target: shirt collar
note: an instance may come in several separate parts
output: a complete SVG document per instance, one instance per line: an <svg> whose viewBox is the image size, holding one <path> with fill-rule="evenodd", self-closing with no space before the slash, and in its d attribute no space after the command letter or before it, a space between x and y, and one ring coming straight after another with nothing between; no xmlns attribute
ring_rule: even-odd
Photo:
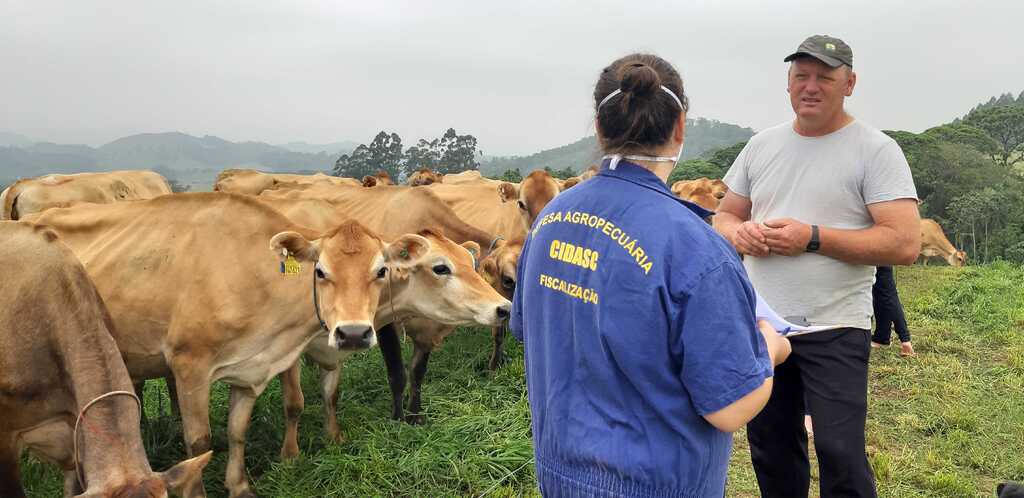
<svg viewBox="0 0 1024 498"><path fill-rule="evenodd" d="M664 182L648 169L624 159L619 161L614 170L608 167L612 159L605 159L597 175L620 179L654 191L682 204L700 218L704 219L715 214L714 212L707 210L696 204L676 197Z"/></svg>

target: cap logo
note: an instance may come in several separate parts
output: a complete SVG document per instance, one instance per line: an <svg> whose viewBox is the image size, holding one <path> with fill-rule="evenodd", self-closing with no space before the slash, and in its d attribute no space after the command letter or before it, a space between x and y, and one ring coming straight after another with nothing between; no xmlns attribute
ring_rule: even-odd
<svg viewBox="0 0 1024 498"><path fill-rule="evenodd" d="M837 50L836 49L835 45L831 43L826 43L825 46L826 50L833 51Z"/></svg>

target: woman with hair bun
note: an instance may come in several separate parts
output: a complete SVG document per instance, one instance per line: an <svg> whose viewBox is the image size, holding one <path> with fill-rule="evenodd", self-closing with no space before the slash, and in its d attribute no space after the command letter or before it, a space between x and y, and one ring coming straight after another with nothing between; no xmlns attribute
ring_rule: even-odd
<svg viewBox="0 0 1024 498"><path fill-rule="evenodd" d="M510 327L524 345L539 490L546 496L703 497L724 496L732 433L745 425L765 405L771 392L773 367L789 355L789 343L766 323L755 321L755 295L735 250L701 219L711 213L674 196L665 183L682 150L688 105L681 78L671 65L655 55L635 54L617 60L602 71L594 91L597 136L605 155L599 174L552 199L533 226L522 251Z"/></svg>

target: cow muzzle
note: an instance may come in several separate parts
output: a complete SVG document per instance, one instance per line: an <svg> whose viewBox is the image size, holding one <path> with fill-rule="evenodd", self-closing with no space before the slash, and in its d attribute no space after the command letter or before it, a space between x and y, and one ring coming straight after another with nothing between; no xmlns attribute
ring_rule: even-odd
<svg viewBox="0 0 1024 498"><path fill-rule="evenodd" d="M330 334L329 345L335 347L340 350L360 350L372 347L376 341L375 333L371 325L366 323L338 324Z"/></svg>

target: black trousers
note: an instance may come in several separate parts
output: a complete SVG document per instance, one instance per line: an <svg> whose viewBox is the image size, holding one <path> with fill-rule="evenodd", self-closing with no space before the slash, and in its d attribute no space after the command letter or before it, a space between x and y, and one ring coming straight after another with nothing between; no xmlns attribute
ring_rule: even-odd
<svg viewBox="0 0 1024 498"><path fill-rule="evenodd" d="M876 279L872 288L873 306L875 318L875 330L872 338L873 342L886 345L890 344L890 340L893 326L895 326L896 332L901 342L910 342L911 338L905 317L903 308L899 299L892 266L879 266L876 271Z"/></svg>
<svg viewBox="0 0 1024 498"><path fill-rule="evenodd" d="M807 448L808 438L802 422L805 410L813 419L815 448L819 464L821 497L877 497L874 478L865 453L865 425L867 409L868 360L870 353L869 330L845 328L791 337L792 352L789 358L775 369L772 395L766 406L748 425L748 437L753 465L763 498L804 498L808 496L810 480Z"/></svg>

